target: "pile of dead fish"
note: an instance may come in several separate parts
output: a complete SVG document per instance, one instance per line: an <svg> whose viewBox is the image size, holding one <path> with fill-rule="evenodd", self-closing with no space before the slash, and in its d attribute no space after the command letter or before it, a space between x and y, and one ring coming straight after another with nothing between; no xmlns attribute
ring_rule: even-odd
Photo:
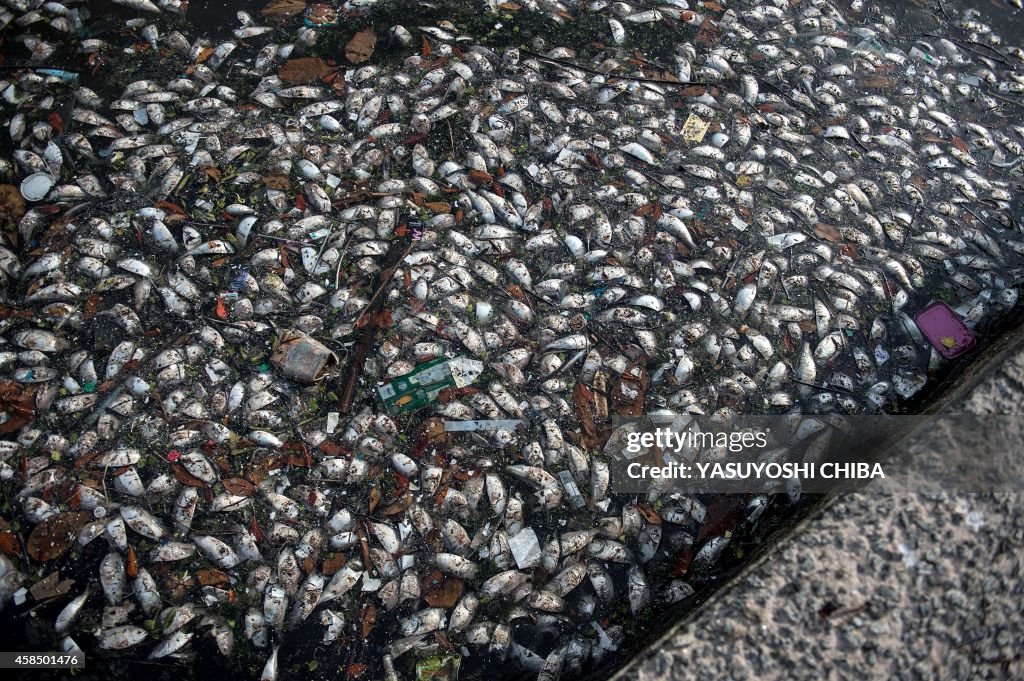
<svg viewBox="0 0 1024 681"><path fill-rule="evenodd" d="M610 418L656 411L719 421L750 413L864 413L886 409L915 395L942 364L910 317L940 294L971 327L1016 305L1024 243L1016 217L1024 127L975 123L1000 108L1011 121L1024 103L1024 54L971 14L958 18L948 39L899 44L891 17L817 0L730 4L519 3L560 22L573 12L607 16L609 47L584 60L570 47L537 44L495 51L450 24L386 29L410 55L395 65L346 66L303 85L282 81L277 69L317 44L318 28L285 23L295 39L247 14L228 41L160 28L172 1L119 3L145 12L120 34L79 40L81 59L146 44L175 66L174 77L132 81L101 97L117 74L100 70L94 87L46 67L62 36L74 35L84 6L37 0L0 0L0 22L14 69L0 72L1 116L14 153L0 161L6 216L0 239L0 475L4 491L0 608L26 608L45 593L28 589L57 566L76 582L57 599L52 648L189 661L203 638L227 656L250 650L267 680L277 675L279 648L299 629L358 652L348 674L405 679L415 659L507 660L545 680L593 668L619 647L633 623L692 594L692 578L712 569L731 541L728 522L709 534L703 523L714 500L654 491L646 498L613 494L601 447ZM630 34L669 21L680 41L659 66L629 51ZM733 510L733 530L756 522L768 498L755 498ZM557 634L546 648L532 649L523 627ZM408 388L412 373L441 387L426 393Z"/></svg>

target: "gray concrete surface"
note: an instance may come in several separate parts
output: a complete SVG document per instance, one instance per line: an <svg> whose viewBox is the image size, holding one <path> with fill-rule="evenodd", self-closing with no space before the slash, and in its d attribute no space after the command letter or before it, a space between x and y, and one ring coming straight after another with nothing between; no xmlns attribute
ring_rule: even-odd
<svg viewBox="0 0 1024 681"><path fill-rule="evenodd" d="M615 677L619 681L654 681L684 679L1024 679L1024 497L1016 494L896 494L872 489L843 497L807 523L779 548L638 657ZM1019 414L1024 396L1024 346L1017 337L1005 350L977 363L988 368L981 376L965 376L963 387L941 407L944 413Z"/></svg>

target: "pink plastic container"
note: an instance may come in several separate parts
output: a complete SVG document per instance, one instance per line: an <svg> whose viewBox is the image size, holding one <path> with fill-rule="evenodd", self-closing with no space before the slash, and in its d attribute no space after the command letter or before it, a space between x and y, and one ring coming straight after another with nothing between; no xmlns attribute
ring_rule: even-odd
<svg viewBox="0 0 1024 681"><path fill-rule="evenodd" d="M976 345L976 337L964 324L955 311L943 302L939 301L929 305L917 313L914 320L923 334L942 356L948 359L955 358L967 352Z"/></svg>

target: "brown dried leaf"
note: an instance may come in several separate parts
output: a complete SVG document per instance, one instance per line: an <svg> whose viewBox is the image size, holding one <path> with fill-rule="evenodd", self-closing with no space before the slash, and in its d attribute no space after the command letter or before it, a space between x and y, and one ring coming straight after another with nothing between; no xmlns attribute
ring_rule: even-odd
<svg viewBox="0 0 1024 681"><path fill-rule="evenodd" d="M68 579L61 581L59 578L59 573L55 571L51 573L30 588L30 592L35 600L40 601L61 596L67 593L74 583L74 580Z"/></svg>
<svg viewBox="0 0 1024 681"><path fill-rule="evenodd" d="M327 455L334 457L339 457L352 452L341 445L326 440L318 445L319 449Z"/></svg>
<svg viewBox="0 0 1024 681"><path fill-rule="evenodd" d="M221 482L224 486L226 491L233 495L247 497L252 495L255 491L255 486L249 481L239 477L232 477L221 480Z"/></svg>
<svg viewBox="0 0 1024 681"><path fill-rule="evenodd" d="M433 590L441 585L445 578L445 575L436 568L432 568L420 577L420 589L421 593L426 593Z"/></svg>
<svg viewBox="0 0 1024 681"><path fill-rule="evenodd" d="M264 17L288 18L304 12L306 8L306 4L305 0L275 0L259 11Z"/></svg>
<svg viewBox="0 0 1024 681"><path fill-rule="evenodd" d="M845 243L839 246L839 251L845 256L851 259L856 261L859 257L859 253L857 247L853 244Z"/></svg>
<svg viewBox="0 0 1024 681"><path fill-rule="evenodd" d="M454 607L461 597L463 592L463 581L453 578L447 578L436 588L428 592L424 596L424 600L432 607L436 607L449 608Z"/></svg>
<svg viewBox="0 0 1024 681"><path fill-rule="evenodd" d="M17 187L9 184L0 184L0 214L14 220L18 220L26 213L26 204Z"/></svg>
<svg viewBox="0 0 1024 681"><path fill-rule="evenodd" d="M382 495L380 490L378 487L374 486L370 491L368 506L370 513L373 513L380 501Z"/></svg>
<svg viewBox="0 0 1024 681"><path fill-rule="evenodd" d="M524 301L527 299L527 295L520 285L508 283L505 287L506 292L515 299L520 301Z"/></svg>
<svg viewBox="0 0 1024 681"><path fill-rule="evenodd" d="M366 602L360 615L360 631L362 638L367 638L370 633L373 629L376 621L377 613L376 606L371 602Z"/></svg>
<svg viewBox="0 0 1024 681"><path fill-rule="evenodd" d="M196 63L202 63L206 61L214 53L215 47L207 47L200 51L196 58Z"/></svg>
<svg viewBox="0 0 1024 681"><path fill-rule="evenodd" d="M129 544L127 548L127 558L126 573L129 578L134 578L138 576L138 559L133 547Z"/></svg>
<svg viewBox="0 0 1024 681"><path fill-rule="evenodd" d="M957 136L953 135L952 138L952 142L955 148L964 153L969 153L968 147L965 141Z"/></svg>
<svg viewBox="0 0 1024 681"><path fill-rule="evenodd" d="M88 296L84 306L83 315L83 319L87 321L93 318L97 311L98 306L101 301L101 295L94 293Z"/></svg>
<svg viewBox="0 0 1024 681"><path fill-rule="evenodd" d="M355 34L351 40L346 44L345 55L349 62L353 64L360 64L368 61L374 52L377 38L373 28L370 27Z"/></svg>
<svg viewBox="0 0 1024 681"><path fill-rule="evenodd" d="M17 536L11 532L5 531L0 533L0 551L9 556L17 557L21 556L20 543Z"/></svg>
<svg viewBox="0 0 1024 681"><path fill-rule="evenodd" d="M444 431L443 421L439 418L433 417L424 421L419 428L413 441L412 457L416 459L421 458L436 447L440 447L442 451L452 442L451 434Z"/></svg>
<svg viewBox="0 0 1024 681"><path fill-rule="evenodd" d="M435 631L434 634L435 639L440 647L445 650L453 653L457 651L457 650L445 633L439 631Z"/></svg>
<svg viewBox="0 0 1024 681"><path fill-rule="evenodd" d="M448 214L451 210L450 204L443 202L426 202L423 206L435 214Z"/></svg>
<svg viewBox="0 0 1024 681"><path fill-rule="evenodd" d="M266 478L270 471L281 467L282 465L277 456L268 452L257 456L247 464L246 478L255 484L259 484L262 480Z"/></svg>
<svg viewBox="0 0 1024 681"><path fill-rule="evenodd" d="M177 204L166 200L160 200L155 205L155 207L160 208L169 213L185 217L188 215L183 208Z"/></svg>
<svg viewBox="0 0 1024 681"><path fill-rule="evenodd" d="M399 515L405 512L410 507L413 500L412 496L409 492L405 492L401 497L381 510L381 514L386 516Z"/></svg>
<svg viewBox="0 0 1024 681"><path fill-rule="evenodd" d="M685 575L691 564L695 555L695 551L692 545L682 548L676 555L676 561L672 570L672 574L677 577Z"/></svg>
<svg viewBox="0 0 1024 681"><path fill-rule="evenodd" d="M176 479L184 485L199 488L203 488L207 485L205 482L189 473L182 464L172 464L171 469Z"/></svg>
<svg viewBox="0 0 1024 681"><path fill-rule="evenodd" d="M3 379L0 383L0 411L8 413L8 420L0 424L0 434L12 433L34 420L36 412L36 408L32 390L24 388L20 383Z"/></svg>
<svg viewBox="0 0 1024 681"><path fill-rule="evenodd" d="M493 178L489 173L474 169L469 171L468 175L469 179L476 183L483 184L489 184L493 183Z"/></svg>
<svg viewBox="0 0 1024 681"><path fill-rule="evenodd" d="M376 328L387 329L391 327L393 323L393 316L390 308L385 308L377 313L374 317L373 321Z"/></svg>
<svg viewBox="0 0 1024 681"><path fill-rule="evenodd" d="M697 542L701 542L707 538L719 536L733 530L741 519L744 505L739 495L722 494L716 496L708 503L704 519L698 531Z"/></svg>
<svg viewBox="0 0 1024 681"><path fill-rule="evenodd" d="M291 183L289 177L286 175L266 175L261 178L263 183L268 188L283 191L291 191Z"/></svg>
<svg viewBox="0 0 1024 681"><path fill-rule="evenodd" d="M841 232L835 226L824 223L817 223L814 227L814 231L817 236L828 241L837 242L844 241Z"/></svg>
<svg viewBox="0 0 1024 681"><path fill-rule="evenodd" d="M197 570L196 575L200 584L204 586L215 586L228 584L230 580L227 574L217 569L210 567L207 567Z"/></svg>
<svg viewBox="0 0 1024 681"><path fill-rule="evenodd" d="M699 28L695 39L699 43L708 46L714 45L718 40L719 31L712 21L710 16L706 16Z"/></svg>
<svg viewBox="0 0 1024 681"><path fill-rule="evenodd" d="M429 531L424 539L425 544L427 545L428 549L435 553L444 551L444 541L439 529L435 527Z"/></svg>
<svg viewBox="0 0 1024 681"><path fill-rule="evenodd" d="M890 89L896 86L896 82L894 78L882 75L872 75L861 79L860 84L866 89Z"/></svg>
<svg viewBox="0 0 1024 681"><path fill-rule="evenodd" d="M658 525L662 524L662 519L658 512L649 504L643 502L637 503L637 509L646 520L650 523Z"/></svg>
<svg viewBox="0 0 1024 681"><path fill-rule="evenodd" d="M278 74L281 79L286 82L300 84L307 84L315 82L334 71L326 62L319 58L308 57L291 59L285 62L281 67Z"/></svg>
<svg viewBox="0 0 1024 681"><path fill-rule="evenodd" d="M29 555L34 561L45 562L56 559L62 555L75 543L78 532L91 518L93 514L86 512L66 512L49 517L35 526L28 538L26 546Z"/></svg>
<svg viewBox="0 0 1024 681"><path fill-rule="evenodd" d="M576 414L581 426L580 445L589 450L602 448L606 440L599 432L594 419L595 407L593 391L588 386L581 382L577 382L573 391L573 400L576 410Z"/></svg>
<svg viewBox="0 0 1024 681"><path fill-rule="evenodd" d="M55 112L51 112L47 114L47 120L50 125L59 132L63 132L64 126L64 122L62 118L59 113Z"/></svg>
<svg viewBox="0 0 1024 681"><path fill-rule="evenodd" d="M336 553L331 553L324 559L321 571L326 576L330 576L334 574L346 564L347 560L346 556L344 554Z"/></svg>

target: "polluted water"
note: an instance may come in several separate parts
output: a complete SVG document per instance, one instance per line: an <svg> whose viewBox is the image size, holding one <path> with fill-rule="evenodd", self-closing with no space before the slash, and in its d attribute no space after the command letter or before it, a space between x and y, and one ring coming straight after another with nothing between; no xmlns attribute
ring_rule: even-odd
<svg viewBox="0 0 1024 681"><path fill-rule="evenodd" d="M219 27L191 21L185 0L54 1L0 0L0 138L0 606L7 630L30 627L35 650L82 652L97 670L140 661L138 673L192 674L194 664L239 678L516 678L552 681L609 669L638 636L692 601L770 516L791 513L807 496L791 483L765 495L680 494L653 484L647 494L617 494L604 448L615 419L652 413L722 423L751 413L791 416L890 413L909 405L952 367L954 346L916 324L922 309L956 332L964 349L1017 304L1024 248L1018 195L1024 159L1024 50L987 17L946 1L937 29L910 34L889 7L859 0L587 2L529 0L403 5L367 0L320 4L283 0L230 13Z"/></svg>

